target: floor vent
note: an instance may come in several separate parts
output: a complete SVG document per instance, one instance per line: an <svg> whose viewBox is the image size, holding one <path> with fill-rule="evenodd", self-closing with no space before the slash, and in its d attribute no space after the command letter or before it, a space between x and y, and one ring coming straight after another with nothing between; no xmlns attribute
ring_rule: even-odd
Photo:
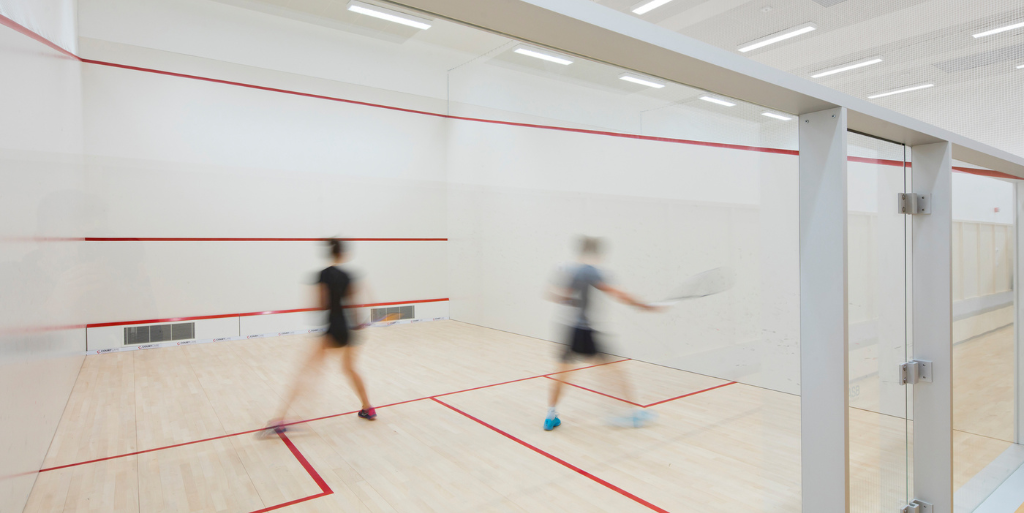
<svg viewBox="0 0 1024 513"><path fill-rule="evenodd" d="M124 344L128 345L191 339L195 338L195 322L188 323L166 324L124 328Z"/></svg>
<svg viewBox="0 0 1024 513"><path fill-rule="evenodd" d="M375 308L371 309L371 322L379 322L411 319L415 319L415 305L381 308Z"/></svg>

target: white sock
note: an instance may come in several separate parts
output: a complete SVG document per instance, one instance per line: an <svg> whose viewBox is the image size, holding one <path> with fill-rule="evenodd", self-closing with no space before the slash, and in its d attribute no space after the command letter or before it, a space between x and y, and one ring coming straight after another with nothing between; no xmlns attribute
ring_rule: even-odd
<svg viewBox="0 0 1024 513"><path fill-rule="evenodd" d="M547 417L545 418L549 419L553 419L557 417L557 412L555 407L549 407L548 410Z"/></svg>

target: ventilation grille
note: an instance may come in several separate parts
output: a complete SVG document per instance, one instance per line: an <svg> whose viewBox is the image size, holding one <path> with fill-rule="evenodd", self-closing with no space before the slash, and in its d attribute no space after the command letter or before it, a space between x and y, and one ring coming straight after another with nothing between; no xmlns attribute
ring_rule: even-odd
<svg viewBox="0 0 1024 513"><path fill-rule="evenodd" d="M379 322L411 319L415 318L415 306L412 305L408 306L393 307L381 308L375 308L371 309L371 322Z"/></svg>
<svg viewBox="0 0 1024 513"><path fill-rule="evenodd" d="M124 341L125 345L150 343L192 339L195 337L195 322L189 323L167 324L124 328Z"/></svg>

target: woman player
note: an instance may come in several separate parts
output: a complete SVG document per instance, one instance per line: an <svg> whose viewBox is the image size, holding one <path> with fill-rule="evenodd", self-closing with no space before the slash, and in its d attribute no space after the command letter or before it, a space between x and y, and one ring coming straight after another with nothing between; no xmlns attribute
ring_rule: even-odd
<svg viewBox="0 0 1024 513"><path fill-rule="evenodd" d="M370 405L363 381L355 366L357 348L354 344L352 329L344 305L351 305L358 289L350 274L339 267L347 260L347 255L343 242L337 238L328 241L333 264L320 272L317 287L318 301L322 309L329 310L329 322L327 332L322 339L322 343L310 356L305 365L305 370L299 374L287 399L283 404L276 419L271 421L264 433L283 432L286 425L284 419L291 405L297 397L309 384L309 377L319 375L328 356L340 352L342 360L342 369L361 401L361 409L358 413L359 417L369 420L376 420L376 410ZM356 325L354 329L362 329L364 325Z"/></svg>

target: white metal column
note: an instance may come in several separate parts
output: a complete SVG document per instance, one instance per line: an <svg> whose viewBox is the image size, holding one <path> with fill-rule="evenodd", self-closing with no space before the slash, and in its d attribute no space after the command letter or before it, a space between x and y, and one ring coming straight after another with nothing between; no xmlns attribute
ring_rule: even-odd
<svg viewBox="0 0 1024 513"><path fill-rule="evenodd" d="M799 169L801 396L802 511L807 512L849 512L848 352L847 231L847 112L845 107L801 115L799 141L800 146Z"/></svg>
<svg viewBox="0 0 1024 513"><path fill-rule="evenodd" d="M914 448L914 498L933 504L932 513L953 513L952 440L952 346L951 293L952 167L951 144L944 142L912 147L912 192L921 195L929 195L931 214L913 215L912 245L913 327L913 359L932 362L932 382L919 382L913 388L914 420L913 436Z"/></svg>

